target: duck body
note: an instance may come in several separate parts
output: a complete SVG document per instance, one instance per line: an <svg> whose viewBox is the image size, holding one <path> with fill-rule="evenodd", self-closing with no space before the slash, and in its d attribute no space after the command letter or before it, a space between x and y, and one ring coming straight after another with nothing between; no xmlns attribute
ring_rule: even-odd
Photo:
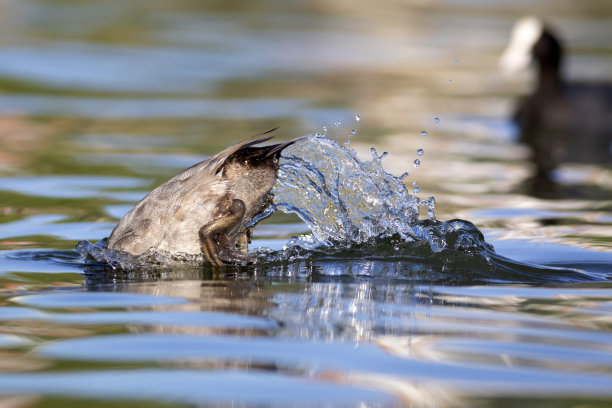
<svg viewBox="0 0 612 408"><path fill-rule="evenodd" d="M246 226L254 217L262 212L271 202L271 190L276 181L280 151L296 141L259 147L254 146L271 138L260 138L271 130L248 138L197 164L175 176L155 189L133 207L119 222L110 235L107 245L109 249L139 255L150 249L165 251L171 253L203 254L209 262L219 266L229 264L245 264L254 261L247 253L247 245L250 240L250 231Z"/></svg>
<svg viewBox="0 0 612 408"><path fill-rule="evenodd" d="M602 82L574 82L564 84L563 89L571 115L571 125L567 128L572 136L568 137L566 142L567 148L565 154L565 160L569 162L606 164L612 164L612 83Z"/></svg>
<svg viewBox="0 0 612 408"><path fill-rule="evenodd" d="M562 76L563 45L552 29L535 17L528 17L518 21L513 30L511 41L501 58L500 62L505 71L512 72L525 67L531 60L535 61L537 70L534 91L519 102L514 119L520 131L520 141L528 145L532 151L532 160L536 167L536 177L550 177L549 173L563 162L610 164L612 159L612 84L604 81L588 82L568 82Z"/></svg>

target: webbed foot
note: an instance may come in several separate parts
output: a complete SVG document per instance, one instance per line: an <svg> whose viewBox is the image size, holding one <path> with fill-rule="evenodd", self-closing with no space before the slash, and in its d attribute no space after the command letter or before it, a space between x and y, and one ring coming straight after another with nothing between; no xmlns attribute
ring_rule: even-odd
<svg viewBox="0 0 612 408"><path fill-rule="evenodd" d="M241 264L239 265L251 264L255 262L255 258L247 253L241 252L241 251L223 248L218 252L218 258L222 260L226 264Z"/></svg>
<svg viewBox="0 0 612 408"><path fill-rule="evenodd" d="M256 260L247 253L242 252L233 248L233 243L226 234L243 219L246 210L244 202L238 199L228 200L225 201L225 207L221 203L217 219L201 227L199 231L199 236L202 250L207 260L213 264L219 266L230 264L243 264L252 263Z"/></svg>

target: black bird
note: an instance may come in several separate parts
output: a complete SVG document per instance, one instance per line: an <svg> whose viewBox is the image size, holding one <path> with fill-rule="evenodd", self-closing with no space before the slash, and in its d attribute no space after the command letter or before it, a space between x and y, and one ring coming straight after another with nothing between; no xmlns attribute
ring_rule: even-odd
<svg viewBox="0 0 612 408"><path fill-rule="evenodd" d="M514 118L520 130L520 141L528 145L532 151L532 159L536 167L535 180L554 182L552 172L563 162L602 164L612 164L612 85L608 82L569 82L564 79L563 74L564 47L553 29L534 17L526 17L515 23L510 43L499 61L505 71L515 71L527 66L532 60L536 63L537 71L535 89L519 103Z"/></svg>
<svg viewBox="0 0 612 408"><path fill-rule="evenodd" d="M276 130L272 129L248 138L197 164L177 175L154 190L132 208L119 222L109 237L107 248L138 255L152 248L172 253L203 254L207 260L216 265L252 263L253 259L248 253L247 247L251 232L246 226L254 217L264 211L271 201L271 190L276 181L280 152L299 139L284 143L258 147L254 146L273 138L261 136Z"/></svg>

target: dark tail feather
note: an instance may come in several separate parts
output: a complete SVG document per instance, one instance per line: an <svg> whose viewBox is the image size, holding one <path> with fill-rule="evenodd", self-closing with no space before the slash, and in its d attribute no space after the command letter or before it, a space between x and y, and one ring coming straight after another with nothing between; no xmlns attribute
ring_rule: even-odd
<svg viewBox="0 0 612 408"><path fill-rule="evenodd" d="M240 146L240 150L257 144L262 143L271 139L275 137L274 136L270 136L268 137L251 141ZM248 138L247 140L252 139L256 137L265 135L275 131L280 127L276 127L269 130L262 132L259 133ZM244 140L243 142L240 143L244 143Z"/></svg>
<svg viewBox="0 0 612 408"><path fill-rule="evenodd" d="M251 136L233 145L211 158L214 164L210 170L211 174L215 174L219 172L230 158L241 152L247 151L253 149L251 146L270 140L274 136L258 139L256 138L270 133L278 129L277 127L271 129Z"/></svg>
<svg viewBox="0 0 612 408"><path fill-rule="evenodd" d="M303 137L301 137L291 140L291 141L280 144L273 145L271 150L267 151L264 157L264 158L268 158L276 154L280 154L281 151L287 147L303 139Z"/></svg>

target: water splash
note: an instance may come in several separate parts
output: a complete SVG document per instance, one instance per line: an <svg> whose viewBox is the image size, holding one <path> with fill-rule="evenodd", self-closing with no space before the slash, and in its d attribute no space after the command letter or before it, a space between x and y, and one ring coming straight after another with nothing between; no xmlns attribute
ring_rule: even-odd
<svg viewBox="0 0 612 408"><path fill-rule="evenodd" d="M266 212L255 218L252 225L276 211L297 214L310 228L313 234L292 239L278 259L296 258L296 250L319 251L323 248L338 251L346 249L369 248L371 255L376 255L389 239L393 241L394 252L405 248L426 247L430 252L437 253L447 249L481 252L492 251L492 246L485 242L477 228L467 221L442 222L435 220L435 198L422 199L415 194L421 190L415 184L414 195L409 192L403 180L406 176L396 177L386 172L382 165L386 152L380 155L372 148L372 161L361 161L353 150L347 149L336 142L321 135L312 135L284 150L282 155L278 180L272 192L274 196L273 203ZM420 207L427 207L428 219L419 219ZM271 253L265 251L265 256L269 258Z"/></svg>
<svg viewBox="0 0 612 408"><path fill-rule="evenodd" d="M79 241L76 247L77 252L80 254L82 262L90 258L96 261L109 266L113 269L129 270L163 268L178 264L195 266L205 262L205 258L203 254L194 255L185 253L173 254L157 249L150 249L142 254L136 256L120 251L111 250L107 248L107 237L94 244L85 240Z"/></svg>
<svg viewBox="0 0 612 408"><path fill-rule="evenodd" d="M580 271L558 268L552 268L515 262L495 253L492 245L486 242L481 231L469 221L461 220L440 221L435 218L435 197L421 198L411 194L403 181L407 173L398 178L386 172L382 165L386 152L380 155L372 148L372 161L361 161L353 151L321 135L311 135L283 151L277 183L273 189L273 203L266 212L253 220L253 224L275 211L297 214L311 229L312 234L294 238L288 242L284 249L276 253L266 250L254 252L263 261L292 261L312 257L342 259L348 255L352 259L387 259L402 265L407 261L422 264L423 269L433 273L460 273L463 280L467 274L483 279L515 280L519 277L532 280L554 273L569 280L592 279ZM419 218L420 208L427 208L427 218Z"/></svg>
<svg viewBox="0 0 612 408"><path fill-rule="evenodd" d="M345 143L346 146L349 147L350 147L351 137L352 136L356 135L357 132L354 128L347 136L347 141Z"/></svg>
<svg viewBox="0 0 612 408"><path fill-rule="evenodd" d="M419 210L419 199L409 194L402 180L389 174L383 169L381 161L388 153L379 154L373 148L371 161L361 162L353 150L347 149L334 141L320 135L313 135L283 151L277 183L273 189L274 202L265 213L253 220L253 224L277 210L289 213L295 213L309 226L313 234L310 247L321 245L330 245L334 242L362 243L375 237L396 233L408 240L415 240L414 233L410 227L418 218Z"/></svg>
<svg viewBox="0 0 612 408"><path fill-rule="evenodd" d="M468 221L460 220L440 221L435 218L435 197L422 198L416 195L420 190L416 184L412 195L404 183L407 172L398 178L386 172L382 165L386 152L380 155L372 148L372 161L360 161L355 152L320 134L307 136L282 152L277 182L273 189L273 203L269 208L250 222L250 227L276 211L297 214L309 227L312 234L292 238L280 252L259 247L251 252L261 265L276 262L291 262L321 256L341 261L348 254L352 260L373 258L402 263L421 263L422 269L433 273L470 274L491 279L501 279L505 276L527 276L531 280L543 270L550 272L551 268L522 264L497 255L478 228ZM205 263L203 255L171 254L151 249L138 257L107 249L105 239L94 245L85 240L78 243L77 248L83 259L88 258L126 271L147 270L181 264L191 266ZM579 272L564 270L566 274L588 279ZM419 218L421 208L426 208L428 218Z"/></svg>

